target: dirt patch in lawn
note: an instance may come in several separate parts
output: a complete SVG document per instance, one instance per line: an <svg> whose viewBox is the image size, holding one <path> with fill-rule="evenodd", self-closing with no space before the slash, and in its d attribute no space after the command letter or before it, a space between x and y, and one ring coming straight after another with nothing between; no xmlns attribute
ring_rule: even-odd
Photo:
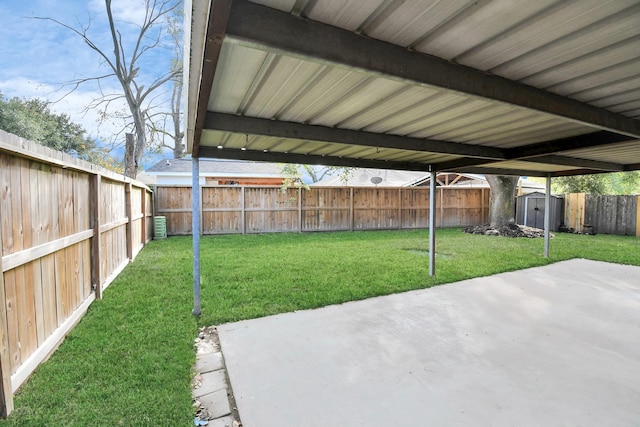
<svg viewBox="0 0 640 427"><path fill-rule="evenodd" d="M500 225L502 226L493 227L489 225L481 225L464 227L463 232L471 234L475 234L499 236L514 238L522 237L531 238L544 237L544 230L536 228L514 224ZM553 235L549 236L553 238Z"/></svg>

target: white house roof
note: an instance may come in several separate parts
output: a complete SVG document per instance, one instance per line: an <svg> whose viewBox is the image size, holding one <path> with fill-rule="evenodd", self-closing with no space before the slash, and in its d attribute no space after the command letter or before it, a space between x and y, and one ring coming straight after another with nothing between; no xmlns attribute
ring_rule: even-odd
<svg viewBox="0 0 640 427"><path fill-rule="evenodd" d="M194 156L419 171L447 171L542 176L552 176L640 169L640 2L636 0L537 0L449 0L252 0L186 1L187 48L185 52L187 87L187 148Z"/></svg>

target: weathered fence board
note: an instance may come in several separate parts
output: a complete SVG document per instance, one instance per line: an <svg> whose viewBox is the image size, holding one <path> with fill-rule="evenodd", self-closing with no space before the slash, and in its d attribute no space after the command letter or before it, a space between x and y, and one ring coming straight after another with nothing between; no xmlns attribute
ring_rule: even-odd
<svg viewBox="0 0 640 427"><path fill-rule="evenodd" d="M309 190L290 189L284 193L277 187L203 186L201 192L202 234L285 232L296 232L428 228L429 188L341 187L313 187ZM447 227L482 224L488 217L489 195L488 189L473 189L440 187L436 193L437 226ZM158 186L156 190L156 214L167 216L167 234L172 235L191 234L191 188L183 186Z"/></svg>
<svg viewBox="0 0 640 427"><path fill-rule="evenodd" d="M564 223L565 227L572 229L579 233L584 231L583 227L585 223L585 193L573 193L565 195L565 214Z"/></svg>
<svg viewBox="0 0 640 427"><path fill-rule="evenodd" d="M593 226L594 233L607 234L630 235L636 235L637 196L616 196L594 195L587 195L585 202L585 223Z"/></svg>
<svg viewBox="0 0 640 427"><path fill-rule="evenodd" d="M152 192L143 184L123 178L109 171L0 131L0 305L0 372L2 389L0 393L2 414L7 415L13 408L12 394L30 374L57 346L94 300L152 236Z"/></svg>
<svg viewBox="0 0 640 427"><path fill-rule="evenodd" d="M565 226L579 232L590 232L602 234L633 235L640 237L640 208L638 196L622 196L592 195L581 193L565 194Z"/></svg>

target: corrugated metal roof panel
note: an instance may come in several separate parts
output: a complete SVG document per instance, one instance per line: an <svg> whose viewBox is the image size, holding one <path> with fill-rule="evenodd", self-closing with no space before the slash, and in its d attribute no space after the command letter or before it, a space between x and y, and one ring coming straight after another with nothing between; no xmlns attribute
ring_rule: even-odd
<svg viewBox="0 0 640 427"><path fill-rule="evenodd" d="M552 92L567 95L578 92L594 86L600 86L609 82L638 74L638 53L633 53L631 57L629 52L640 52L640 36L634 36L619 43L605 47L595 55L587 55L534 74L522 80L523 83L544 88Z"/></svg>
<svg viewBox="0 0 640 427"><path fill-rule="evenodd" d="M513 25L529 20L557 1L558 0L539 0L534 2L526 0L495 0L484 2L477 2L463 13L451 18L447 23L425 37L413 46L417 51L431 54L448 60L452 60L457 57L509 30Z"/></svg>
<svg viewBox="0 0 640 427"><path fill-rule="evenodd" d="M208 110L229 113L236 113L246 93L251 86L262 64L269 55L265 52L248 48L232 43L224 42L220 54L220 65L213 82L212 91L215 95L209 98Z"/></svg>
<svg viewBox="0 0 640 427"><path fill-rule="evenodd" d="M400 135L407 134L401 129L420 120L425 119L436 113L442 113L453 107L469 100L471 98L455 94L449 94L442 91L436 91L436 95L417 102L403 109L399 109L395 111L389 111L387 116L363 128L364 130L372 132L390 133Z"/></svg>
<svg viewBox="0 0 640 427"><path fill-rule="evenodd" d="M356 31L384 2L383 0L369 0L365 1L357 0L326 0L318 2L310 2L304 11L305 16L312 20L322 22L352 31Z"/></svg>
<svg viewBox="0 0 640 427"><path fill-rule="evenodd" d="M606 161L620 163L625 165L640 163L640 140L609 145L601 147L596 147L588 149L572 150L561 152L560 154L584 159Z"/></svg>
<svg viewBox="0 0 640 427"><path fill-rule="evenodd" d="M496 38L492 39L485 43L456 58L457 62L483 70L490 70L502 64L555 41L579 30L585 26L593 24L636 3L636 0L619 1L587 0L581 0L580 2L566 1L558 1L547 8L514 26ZM514 22L508 18L506 22ZM542 20L545 24L541 25Z"/></svg>
<svg viewBox="0 0 640 427"><path fill-rule="evenodd" d="M535 129L529 128L527 132L518 134L504 133L493 136L493 139L490 139L489 145L504 148L512 148L534 143L580 135L591 133L593 130L573 123L560 123L556 125L548 125L543 128Z"/></svg>
<svg viewBox="0 0 640 427"><path fill-rule="evenodd" d="M378 102L374 102L365 110L356 113L350 117L345 118L338 126L349 129L356 129L373 130L373 126L380 123L383 120L390 122L396 117L426 103L429 98L439 95L440 92L435 89L420 87L403 86L403 88Z"/></svg>
<svg viewBox="0 0 640 427"><path fill-rule="evenodd" d="M573 98L586 102L595 101L602 99L623 94L636 94L636 99L640 99L640 91L636 88L640 87L640 74L637 74L636 76L615 81L607 84L581 91L572 95ZM640 73L640 61L637 65L637 73Z"/></svg>
<svg viewBox="0 0 640 427"><path fill-rule="evenodd" d="M640 116L640 4L635 0L539 0L451 0L251 0L301 17L358 33L492 73L633 117ZM594 132L600 128L570 114L571 120L560 117L561 111L550 109L553 115L449 90L446 81L440 89L404 80L402 69L387 77L380 75L380 71L349 68L347 59L338 65L328 62L334 57L312 58L304 56L305 48L290 56L285 49L273 49L255 39L232 36L224 41L208 106L211 111L250 117L322 126L328 129L339 128L504 148L511 148ZM456 159L460 156L302 140L246 135L238 128L236 133L203 131L202 146L298 153L313 153L326 156L378 159L401 162L442 162ZM578 150L575 156L591 160L607 159L613 163L635 157L635 151L625 158L624 149L605 147ZM496 167L556 172L559 166L545 166L529 162L497 162ZM490 90L478 94L494 97ZM329 52L339 46L325 46ZM605 124L602 129L616 129ZM512 98L496 96L504 101Z"/></svg>
<svg viewBox="0 0 640 427"><path fill-rule="evenodd" d="M569 95L593 88L601 87L617 81L638 75L640 60L640 49L638 55L619 63L611 62L605 67L589 73L579 72L572 74L568 81L566 73L562 73L564 76L564 82L545 88L549 91L562 95Z"/></svg>
<svg viewBox="0 0 640 427"><path fill-rule="evenodd" d="M298 93L295 99L286 110L281 112L279 116L280 120L299 122L313 122L314 118L322 113L334 103L340 101L346 92L350 91L352 87L363 83L368 77L361 73L350 70L335 67L328 70L327 74L322 74L307 87L306 86L302 92Z"/></svg>
<svg viewBox="0 0 640 427"><path fill-rule="evenodd" d="M281 55L273 55L272 60L268 63L260 77L260 81L255 84L241 113L248 116L270 118L279 117L286 108L291 99L295 98L306 85L308 81L313 81L321 72L326 71L326 67L309 61L303 61L297 58L285 57Z"/></svg>
<svg viewBox="0 0 640 427"><path fill-rule="evenodd" d="M361 29L363 33L371 37L402 46L408 47L425 35L430 33L453 17L458 15L474 5L475 1L465 0L437 1L407 0L409 1L396 1L386 2L386 7L378 11L377 15L371 17Z"/></svg>
<svg viewBox="0 0 640 427"><path fill-rule="evenodd" d="M515 80L521 80L538 72L558 66L567 62L593 53L634 36L638 35L637 23L640 18L640 5L636 5L632 10L624 10L617 13L595 23L581 28L577 31L566 36L556 37L553 41L534 50L523 54L511 60L502 63L491 69L493 73ZM615 28L608 24L615 22Z"/></svg>
<svg viewBox="0 0 640 427"><path fill-rule="evenodd" d="M615 94L610 96L603 97L596 100L589 102L593 105L598 106L604 108L612 108L616 106L638 101L640 100L640 88L635 90L629 90L622 93Z"/></svg>

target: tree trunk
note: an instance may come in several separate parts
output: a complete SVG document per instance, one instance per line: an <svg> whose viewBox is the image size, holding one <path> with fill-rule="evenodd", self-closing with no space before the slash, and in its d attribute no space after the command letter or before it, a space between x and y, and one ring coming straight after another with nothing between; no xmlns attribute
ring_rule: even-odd
<svg viewBox="0 0 640 427"><path fill-rule="evenodd" d="M494 227L511 223L515 223L515 202L516 190L519 179L519 176L491 175L485 175L491 190L489 214L489 218L490 226Z"/></svg>
<svg viewBox="0 0 640 427"><path fill-rule="evenodd" d="M173 153L174 158L178 159L185 157L185 149L183 141L184 132L181 131L181 109L182 87L182 79L178 79L173 81L172 100L172 109L171 116L174 130L173 135L174 142Z"/></svg>
<svg viewBox="0 0 640 427"><path fill-rule="evenodd" d="M136 177L137 169L135 165L135 136L131 133L126 133L125 136L126 140L125 144L124 167L124 175L128 177L134 178Z"/></svg>

